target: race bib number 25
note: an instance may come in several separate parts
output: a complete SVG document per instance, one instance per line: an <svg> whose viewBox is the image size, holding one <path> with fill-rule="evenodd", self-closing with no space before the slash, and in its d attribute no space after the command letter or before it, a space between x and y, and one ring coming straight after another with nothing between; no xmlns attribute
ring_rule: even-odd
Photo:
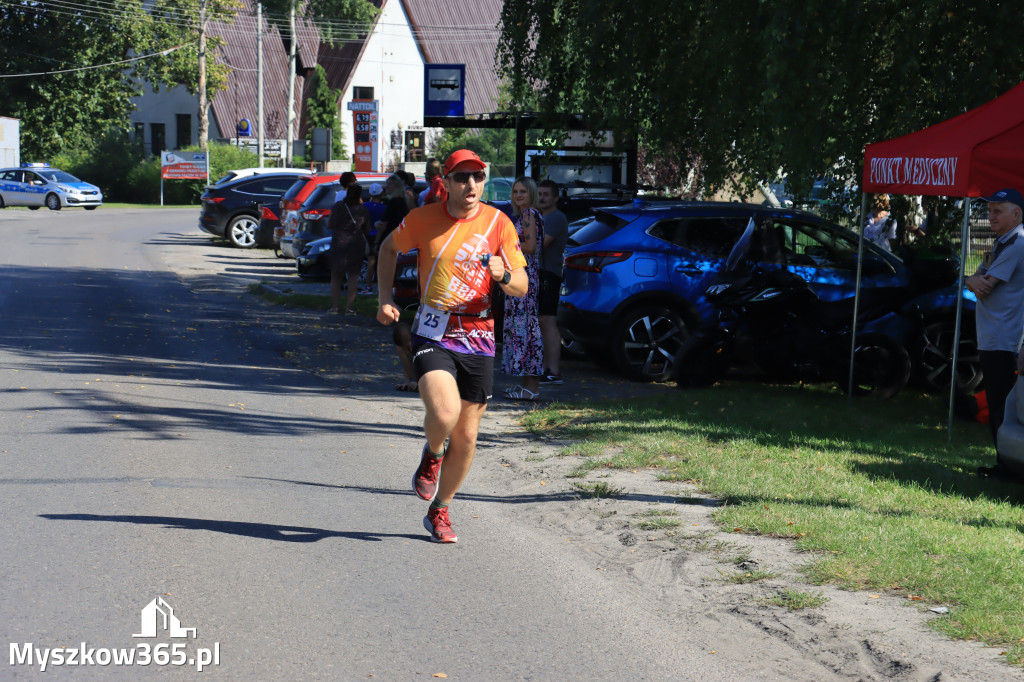
<svg viewBox="0 0 1024 682"><path fill-rule="evenodd" d="M421 305L416 316L413 332L422 337L437 341L441 340L447 328L450 316L450 312L440 311L424 305Z"/></svg>

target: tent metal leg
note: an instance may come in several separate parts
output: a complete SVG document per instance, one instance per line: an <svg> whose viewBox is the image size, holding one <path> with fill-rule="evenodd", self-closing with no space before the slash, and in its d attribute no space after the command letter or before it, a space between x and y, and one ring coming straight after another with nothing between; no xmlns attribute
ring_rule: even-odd
<svg viewBox="0 0 1024 682"><path fill-rule="evenodd" d="M952 436L954 409L954 399L956 388L957 367L960 341L964 288L965 270L970 240L970 197L964 197L964 220L962 226L960 264L957 293L957 302L951 364L951 380L948 410L947 442L951 442Z"/></svg>
<svg viewBox="0 0 1024 682"><path fill-rule="evenodd" d="M861 211L859 216L860 228L860 238L858 242L858 250L855 289L855 295L852 326L850 354L850 368L848 386L848 403L852 404L854 371L854 361L856 345L857 325L859 310L859 302L861 286L864 245L864 238L863 234L867 212L867 199L868 195L865 191L862 195Z"/></svg>

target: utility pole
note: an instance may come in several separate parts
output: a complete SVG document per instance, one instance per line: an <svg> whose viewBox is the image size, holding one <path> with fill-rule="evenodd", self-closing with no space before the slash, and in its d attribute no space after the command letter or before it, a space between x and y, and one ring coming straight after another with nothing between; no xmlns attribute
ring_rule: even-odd
<svg viewBox="0 0 1024 682"><path fill-rule="evenodd" d="M259 163L260 168L264 167L264 112L263 89L264 85L263 78L263 57L262 2L256 2L257 20L257 77L258 81L257 106L258 149Z"/></svg>
<svg viewBox="0 0 1024 682"><path fill-rule="evenodd" d="M285 167L292 167L295 112L294 110L296 69L297 63L297 42L295 12L296 0L291 0L289 13L290 47L289 55L288 94L286 126Z"/></svg>
<svg viewBox="0 0 1024 682"><path fill-rule="evenodd" d="M208 147L207 143L208 135L208 112L209 104L207 99L206 84L206 0L200 0L199 5L200 12L199 17L199 43L198 64L199 72L198 77L199 111L198 132L200 149L205 151Z"/></svg>

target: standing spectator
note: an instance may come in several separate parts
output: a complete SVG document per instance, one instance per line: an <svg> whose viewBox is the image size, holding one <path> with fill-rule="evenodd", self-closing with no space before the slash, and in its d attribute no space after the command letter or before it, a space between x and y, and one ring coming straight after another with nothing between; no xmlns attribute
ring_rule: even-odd
<svg viewBox="0 0 1024 682"><path fill-rule="evenodd" d="M404 191L408 211L418 207L418 197L414 189L416 180L415 175L410 172L402 170L395 173L402 179L404 186Z"/></svg>
<svg viewBox="0 0 1024 682"><path fill-rule="evenodd" d="M885 194L875 196L873 208L869 214L863 233L864 237L887 251L891 251L890 240L895 239L896 235L897 223L890 211L889 195Z"/></svg>
<svg viewBox="0 0 1024 682"><path fill-rule="evenodd" d="M399 175L393 174L386 180L384 190L385 199L384 203L385 207L383 214L375 225L377 232L376 241L377 247L374 251L379 251L380 246L386 238L402 221L409 211L405 195L405 183Z"/></svg>
<svg viewBox="0 0 1024 682"><path fill-rule="evenodd" d="M556 207L560 189L557 183L549 179L539 183L537 189L537 204L543 216L543 242L541 248L540 292L538 305L539 320L543 342L544 371L540 379L540 384L559 385L564 382L560 372L561 339L556 319L560 288L562 280L564 251L568 237L568 224L566 216Z"/></svg>
<svg viewBox="0 0 1024 682"><path fill-rule="evenodd" d="M1004 189L987 198L990 225L997 238L991 251L987 253L975 274L965 280L966 287L977 295L976 318L977 343L984 377L983 384L989 408L989 422L994 442L1003 419L1006 397L1014 386L1017 355L1024 337L1024 226L1021 221L1024 210L1024 198L1017 189ZM977 472L983 476L1014 478L1013 474L1001 463L997 450L995 467L978 467Z"/></svg>
<svg viewBox="0 0 1024 682"><path fill-rule="evenodd" d="M405 185L403 180L397 173L390 176L385 182L384 193L385 199L384 204L385 208L380 220L375 225L377 233L373 252L375 261L379 263L379 253L381 246L390 233L399 226L409 211L405 195ZM385 286L390 292L393 286L393 282L387 282ZM379 296L381 292L381 283L378 279L377 286Z"/></svg>
<svg viewBox="0 0 1024 682"><path fill-rule="evenodd" d="M369 200L364 205L367 211L369 228L367 236L367 249L366 254L367 262L365 282L364 288L360 290L359 294L373 294L372 286L376 275L376 249L379 243L377 239L377 223L382 219L386 207L381 201L384 191L382 186L378 183L372 183L368 188Z"/></svg>
<svg viewBox="0 0 1024 682"><path fill-rule="evenodd" d="M443 203L447 200L447 195L441 175L441 166L439 160L435 158L430 158L427 163L425 175L428 186L424 191L419 194L418 205L421 206L433 203Z"/></svg>
<svg viewBox="0 0 1024 682"><path fill-rule="evenodd" d="M381 282L393 280L398 253L417 249L421 298L412 338L413 361L418 377L418 389L425 406L424 431L427 438L412 482L415 493L422 499L431 501L424 523L434 542L454 543L458 540L451 523L448 508L469 471L473 461L480 422L492 391L494 352L494 321L490 314L492 284L496 284L509 296L522 296L527 288L525 264L512 223L498 210L479 202L486 166L471 150L454 151L444 164L448 202L428 205L409 214L399 227L385 239L380 251L378 278ZM400 318L388 287L380 287L378 320L387 326Z"/></svg>
<svg viewBox="0 0 1024 682"><path fill-rule="evenodd" d="M331 231L331 243L330 254L332 307L329 312L338 313L342 277L347 277L347 298L345 314L354 315L356 311L352 308L357 292L358 278L367 244L365 236L368 226L368 214L361 201L362 188L357 184L350 184L344 199L333 206L328 225Z"/></svg>
<svg viewBox="0 0 1024 682"><path fill-rule="evenodd" d="M369 199L364 205L369 215L371 224L372 225L379 221L383 215L385 210L385 205L381 201L385 191L380 183L372 183L368 188Z"/></svg>
<svg viewBox="0 0 1024 682"><path fill-rule="evenodd" d="M339 178L340 188L337 192L335 198L336 203L345 200L347 188L358 180L354 172L343 172Z"/></svg>
<svg viewBox="0 0 1024 682"><path fill-rule="evenodd" d="M527 264L528 289L526 295L520 298L506 297L505 305L502 357L502 366L504 374L520 377L520 385L507 388L504 393L507 398L519 400L536 400L539 396L540 377L544 372L544 349L539 320L538 300L540 291L540 260L544 221L537 207L537 186L531 178L521 177L514 182L512 189L512 204L515 226Z"/></svg>

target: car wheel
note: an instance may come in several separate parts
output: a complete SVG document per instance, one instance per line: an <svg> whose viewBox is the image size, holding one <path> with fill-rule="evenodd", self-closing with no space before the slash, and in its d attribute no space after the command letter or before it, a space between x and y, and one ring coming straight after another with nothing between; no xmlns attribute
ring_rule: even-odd
<svg viewBox="0 0 1024 682"><path fill-rule="evenodd" d="M857 336L857 345L854 357L853 395L883 398L892 397L907 385L910 375L910 358L904 347L896 340L884 334L874 333L866 333ZM837 382L844 391L850 391L849 361L847 357L845 362L839 362Z"/></svg>
<svg viewBox="0 0 1024 682"><path fill-rule="evenodd" d="M0 196L0 209L6 208L6 206L5 204L2 196Z"/></svg>
<svg viewBox="0 0 1024 682"><path fill-rule="evenodd" d="M611 348L618 370L633 381L665 381L673 376L673 365L677 353L690 335L689 329L681 316L665 306L654 305L641 307L626 314L614 329Z"/></svg>
<svg viewBox="0 0 1024 682"><path fill-rule="evenodd" d="M96 206L85 206L84 209L88 211L94 210L98 207Z"/></svg>
<svg viewBox="0 0 1024 682"><path fill-rule="evenodd" d="M256 244L255 233L258 226L258 222L253 216L246 214L242 214L232 219L229 223L226 232L228 239L235 247L247 249L253 248Z"/></svg>
<svg viewBox="0 0 1024 682"><path fill-rule="evenodd" d="M45 203L47 208L53 211L59 211L61 208L61 203L59 197L55 194L51 193L46 196Z"/></svg>
<svg viewBox="0 0 1024 682"><path fill-rule="evenodd" d="M38 206L28 206L29 210L34 210L32 211L39 210L40 207Z"/></svg>
<svg viewBox="0 0 1024 682"><path fill-rule="evenodd" d="M940 318L936 318L926 321L920 338L913 352L913 379L915 384L926 390L942 392L948 391L955 332L955 316L951 314ZM962 322L957 363L957 388L967 393L972 393L980 386L983 376L974 330L973 315L965 312Z"/></svg>

